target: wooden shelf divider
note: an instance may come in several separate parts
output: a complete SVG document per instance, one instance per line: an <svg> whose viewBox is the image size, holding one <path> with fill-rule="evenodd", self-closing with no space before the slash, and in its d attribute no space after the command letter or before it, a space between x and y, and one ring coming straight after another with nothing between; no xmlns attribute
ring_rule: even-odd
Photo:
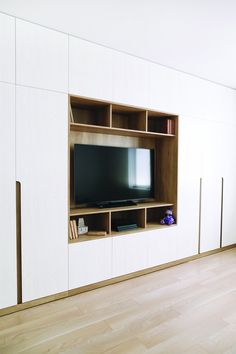
<svg viewBox="0 0 236 354"><path fill-rule="evenodd" d="M161 227L162 228L166 226L160 225L160 221L165 213L165 209L169 207L173 207L173 204L169 203L159 202L143 202L145 203L140 203L134 206L129 206L113 208L101 208L103 209L95 208L75 208L71 209L70 214L70 219L77 219L80 217L84 218L85 223L89 228L89 230L93 230L102 231L104 230L108 233L104 236L94 236L81 235L75 240L69 240L70 243L81 242L93 239L97 239L122 234L138 232L155 226L157 228ZM112 222L118 219L127 220L127 223L136 223L138 227L132 230L120 232L113 231L112 226Z"/></svg>

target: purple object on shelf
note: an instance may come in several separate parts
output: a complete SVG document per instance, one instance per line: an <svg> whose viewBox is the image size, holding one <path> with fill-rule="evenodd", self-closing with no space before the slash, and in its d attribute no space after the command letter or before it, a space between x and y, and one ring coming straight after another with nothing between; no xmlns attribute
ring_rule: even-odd
<svg viewBox="0 0 236 354"><path fill-rule="evenodd" d="M160 224L165 225L163 224L167 225L171 225L174 224L175 220L173 216L173 213L171 209L167 209L165 213L165 216L162 220L161 218Z"/></svg>

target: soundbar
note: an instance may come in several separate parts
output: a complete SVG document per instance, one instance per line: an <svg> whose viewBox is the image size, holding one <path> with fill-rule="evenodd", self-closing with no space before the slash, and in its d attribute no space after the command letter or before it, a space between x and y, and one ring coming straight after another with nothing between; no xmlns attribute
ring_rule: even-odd
<svg viewBox="0 0 236 354"><path fill-rule="evenodd" d="M125 231L135 229L138 227L136 223L132 223L130 224L116 224L114 225L113 223L112 228L115 231L121 232L119 231Z"/></svg>

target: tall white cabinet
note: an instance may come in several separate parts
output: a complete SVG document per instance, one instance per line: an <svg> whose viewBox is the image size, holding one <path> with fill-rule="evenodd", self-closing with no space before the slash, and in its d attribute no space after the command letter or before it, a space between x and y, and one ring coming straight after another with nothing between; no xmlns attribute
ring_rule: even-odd
<svg viewBox="0 0 236 354"><path fill-rule="evenodd" d="M0 140L1 144L0 155L0 164L1 168L0 179L0 223L1 227L0 236L0 308L11 306L17 304L17 289L16 258L16 206L15 202L16 198L15 183L15 89L13 85L0 83Z"/></svg>
<svg viewBox="0 0 236 354"><path fill-rule="evenodd" d="M15 68L15 18L1 14L0 15L0 106L0 164L1 168L0 177L0 309L17 304L17 280L16 257L16 214L15 161Z"/></svg>
<svg viewBox="0 0 236 354"><path fill-rule="evenodd" d="M202 157L203 167L202 179L201 202L200 247L200 252L203 252L215 249L220 248L221 244L221 215L222 193L222 179L224 176L224 159L222 155L222 145L220 142L222 138L223 124L212 121L202 121L202 133L200 136L203 147ZM227 146L227 141L223 143Z"/></svg>
<svg viewBox="0 0 236 354"><path fill-rule="evenodd" d="M68 95L68 36L52 30L17 19L16 24L16 159L16 173L17 179L21 184L21 227L22 249L22 302L32 300L68 290L68 249L67 238L68 228L67 223L68 207L67 189L68 183L67 178L68 144Z"/></svg>
<svg viewBox="0 0 236 354"><path fill-rule="evenodd" d="M200 192L200 180L202 176L202 145L198 143L202 130L202 121L195 118L180 116L179 121L179 149L178 172L178 214L177 247L177 258L184 258L198 253L199 233L199 214Z"/></svg>
<svg viewBox="0 0 236 354"><path fill-rule="evenodd" d="M224 168L223 193L223 199L222 232L222 246L227 246L236 243L236 237L234 221L235 210L236 180L236 169L235 158L231 156L236 150L236 142L235 138L236 130L236 124L228 124L225 128L221 141L227 142L226 146L222 143L220 144L221 148L224 148L223 157L224 164Z"/></svg>
<svg viewBox="0 0 236 354"><path fill-rule="evenodd" d="M64 92L68 92L68 36L59 32L47 29L46 28L17 19L16 22L16 84L33 87Z"/></svg>
<svg viewBox="0 0 236 354"><path fill-rule="evenodd" d="M68 259L67 228L68 202L67 189L68 183L67 178L68 144L67 117L67 95L48 91L23 87L18 87L16 93L16 173L17 179L21 184L21 224L22 246L22 288L23 302L65 291L68 289Z"/></svg>

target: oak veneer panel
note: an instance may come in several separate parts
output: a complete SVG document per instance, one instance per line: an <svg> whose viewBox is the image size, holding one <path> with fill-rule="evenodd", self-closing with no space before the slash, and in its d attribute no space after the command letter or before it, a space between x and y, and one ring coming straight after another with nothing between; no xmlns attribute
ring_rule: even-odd
<svg viewBox="0 0 236 354"><path fill-rule="evenodd" d="M75 216L85 214L93 214L111 212L125 211L141 209L148 208L154 208L158 207L159 208L171 206L174 204L162 202L151 201L149 202L137 203L136 205L132 206L127 206L111 208L101 208L103 209L95 208L72 208L70 212L70 216Z"/></svg>
<svg viewBox="0 0 236 354"><path fill-rule="evenodd" d="M143 131L145 132L147 129L147 111L143 111L136 109L136 110L129 107L128 108L120 106L114 105L112 105L112 127L116 128L132 130Z"/></svg>
<svg viewBox="0 0 236 354"><path fill-rule="evenodd" d="M113 225L115 225L115 223L121 221L121 225L124 221L124 223L131 224L138 224L136 225L140 228L144 228L146 223L145 222L145 209L140 209L134 210L130 209L132 210L116 211L112 212L111 215L111 225L113 230Z"/></svg>
<svg viewBox="0 0 236 354"><path fill-rule="evenodd" d="M107 211L106 213L98 214L99 213L83 214L79 215L79 218L83 218L86 226L88 226L88 231L107 231L105 232L109 233L109 214ZM73 219L79 219L74 217L73 217ZM78 222L77 220L77 224L78 226ZM80 239L80 234L79 237Z"/></svg>
<svg viewBox="0 0 236 354"><path fill-rule="evenodd" d="M99 102L89 101L91 100L85 100L77 98L71 98L71 103L73 118L74 123L99 126L105 126L110 127L111 123L111 105Z"/></svg>
<svg viewBox="0 0 236 354"><path fill-rule="evenodd" d="M178 183L177 179L178 173L178 140L177 135L175 138L168 140L164 139L160 140L156 143L156 173L155 196L156 200L164 200L167 202L174 204L174 213L177 219L177 193ZM176 132L178 128L176 121Z"/></svg>

